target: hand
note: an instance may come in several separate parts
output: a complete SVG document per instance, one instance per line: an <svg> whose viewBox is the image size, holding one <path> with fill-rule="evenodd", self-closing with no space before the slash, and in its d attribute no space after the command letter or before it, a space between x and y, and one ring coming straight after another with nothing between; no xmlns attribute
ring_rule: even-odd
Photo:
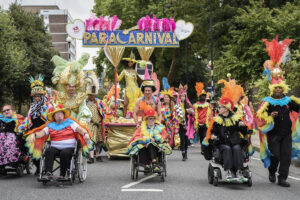
<svg viewBox="0 0 300 200"><path fill-rule="evenodd" d="M83 137L85 141L86 140L90 140L90 137L88 133L85 133Z"/></svg>
<svg viewBox="0 0 300 200"><path fill-rule="evenodd" d="M239 124L239 126L246 126L244 122L242 121L240 121Z"/></svg>
<svg viewBox="0 0 300 200"><path fill-rule="evenodd" d="M140 126L140 124L138 123L136 123L136 128L139 128Z"/></svg>
<svg viewBox="0 0 300 200"><path fill-rule="evenodd" d="M155 139L153 138L151 138L151 142L155 142Z"/></svg>
<svg viewBox="0 0 300 200"><path fill-rule="evenodd" d="M278 115L278 111L273 111L271 114L272 117L277 117Z"/></svg>
<svg viewBox="0 0 300 200"><path fill-rule="evenodd" d="M217 138L215 135L211 135L211 139L214 140Z"/></svg>
<svg viewBox="0 0 300 200"><path fill-rule="evenodd" d="M30 135L29 138L29 143L34 143L36 138L35 135L35 133L34 133Z"/></svg>

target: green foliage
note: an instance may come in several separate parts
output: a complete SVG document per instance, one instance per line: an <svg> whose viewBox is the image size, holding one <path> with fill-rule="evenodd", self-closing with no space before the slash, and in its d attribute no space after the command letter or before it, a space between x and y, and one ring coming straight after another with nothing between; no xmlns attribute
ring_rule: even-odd
<svg viewBox="0 0 300 200"><path fill-rule="evenodd" d="M0 39L1 43L0 52L0 63L1 67L0 74L0 83L2 87L0 94L0 103L7 102L18 105L18 109L20 112L22 103L30 101L30 91L29 76L35 76L40 73L45 76L45 84L50 86L51 82L52 73L54 66L50 61L52 57L56 53L51 46L50 36L46 32L42 19L36 14L25 12L20 5L15 3L10 5L8 12L0 10L1 19L0 22Z"/></svg>

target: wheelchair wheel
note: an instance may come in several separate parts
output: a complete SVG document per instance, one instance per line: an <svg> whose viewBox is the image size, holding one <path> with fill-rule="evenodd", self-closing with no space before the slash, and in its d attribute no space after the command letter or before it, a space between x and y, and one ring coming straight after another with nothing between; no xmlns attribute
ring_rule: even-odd
<svg viewBox="0 0 300 200"><path fill-rule="evenodd" d="M164 171L162 172L161 173L161 181L164 182L165 182L165 179L166 175Z"/></svg>
<svg viewBox="0 0 300 200"><path fill-rule="evenodd" d="M134 170L135 160L133 156L131 156L130 159L130 171L131 179L134 180Z"/></svg>
<svg viewBox="0 0 300 200"><path fill-rule="evenodd" d="M214 177L213 180L213 184L214 186L218 186L218 177Z"/></svg>
<svg viewBox="0 0 300 200"><path fill-rule="evenodd" d="M248 182L247 183L248 187L252 187L252 178L248 178Z"/></svg>
<svg viewBox="0 0 300 200"><path fill-rule="evenodd" d="M78 155L78 177L80 182L84 182L86 180L87 174L87 161L86 157L83 156L81 152L81 150Z"/></svg>
<svg viewBox="0 0 300 200"><path fill-rule="evenodd" d="M23 175L23 173L24 169L22 164L18 165L16 169L16 173L18 177L22 177Z"/></svg>
<svg viewBox="0 0 300 200"><path fill-rule="evenodd" d="M138 169L136 165L134 163L133 167L133 171L132 169L133 173L133 179L135 182L138 178Z"/></svg>
<svg viewBox="0 0 300 200"><path fill-rule="evenodd" d="M28 163L27 163L25 168L26 170L26 174L31 174L32 172L33 167L33 163L32 159L29 159Z"/></svg>
<svg viewBox="0 0 300 200"><path fill-rule="evenodd" d="M208 182L209 184L213 184L214 175L213 174L214 169L213 168L211 164L209 162L208 171Z"/></svg>

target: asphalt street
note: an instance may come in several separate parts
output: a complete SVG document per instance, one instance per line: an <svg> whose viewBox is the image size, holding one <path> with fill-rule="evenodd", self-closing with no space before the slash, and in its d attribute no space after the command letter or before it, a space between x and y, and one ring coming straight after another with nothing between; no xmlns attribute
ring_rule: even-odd
<svg viewBox="0 0 300 200"><path fill-rule="evenodd" d="M88 166L88 175L87 180L83 183L76 183L71 186L57 187L54 183L44 186L36 180L36 177L32 175L25 175L21 178L11 175L4 177L0 177L0 200L10 200L14 199L23 200L70 200L91 200L114 199L146 200L161 199L167 200L190 199L204 200L212 199L233 200L237 199L250 200L262 199L266 200L270 199L274 200L278 199L291 200L300 198L300 170L292 165L290 169L290 178L287 180L291 183L291 188L283 188L269 182L267 169L264 169L262 163L258 158L257 152L249 163L250 168L253 174L253 186L249 188L246 184L226 183L221 183L216 187L207 183L207 170L208 162L200 154L200 146L196 145L189 148L188 159L186 162L181 161L181 152L176 150L171 155L167 157L167 176L165 182L161 182L160 177L151 176L147 181L144 174L139 174L139 180L134 184L130 177L129 160L122 159L108 159L104 156L104 162L97 162Z"/></svg>

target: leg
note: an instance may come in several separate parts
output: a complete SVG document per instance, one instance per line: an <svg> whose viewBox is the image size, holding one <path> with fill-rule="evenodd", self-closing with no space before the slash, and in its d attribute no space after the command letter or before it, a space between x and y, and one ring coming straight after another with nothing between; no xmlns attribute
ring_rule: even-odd
<svg viewBox="0 0 300 200"><path fill-rule="evenodd" d="M223 162L224 166L224 170L227 171L232 169L233 165L233 161L232 150L230 146L222 144L219 148L220 148Z"/></svg>
<svg viewBox="0 0 300 200"><path fill-rule="evenodd" d="M207 129L206 125L202 125L204 126L199 126L199 128L198 128L200 140L201 150L203 153L203 149L202 142L206 136Z"/></svg>
<svg viewBox="0 0 300 200"><path fill-rule="evenodd" d="M45 153L45 168L46 172L48 172L52 173L53 167L55 156L59 155L59 152L61 152L57 149L53 147L51 147L47 149Z"/></svg>
<svg viewBox="0 0 300 200"><path fill-rule="evenodd" d="M179 132L180 138L180 149L182 152L185 151L187 145L186 142L185 136L186 136L185 134L185 130L183 126L183 125L180 124Z"/></svg>
<svg viewBox="0 0 300 200"><path fill-rule="evenodd" d="M156 162L157 154L156 149L157 148L153 146L155 145L149 144L147 148L148 157L149 157L152 162Z"/></svg>
<svg viewBox="0 0 300 200"><path fill-rule="evenodd" d="M145 165L149 164L149 159L147 151L148 150L144 147L145 148L140 149L138 153L139 153L139 161L140 163Z"/></svg>
<svg viewBox="0 0 300 200"><path fill-rule="evenodd" d="M73 152L74 152L74 148L67 148L60 151L60 165L61 163L60 170L60 176L65 176L68 169L70 169L70 164Z"/></svg>
<svg viewBox="0 0 300 200"><path fill-rule="evenodd" d="M243 158L241 146L238 143L236 146L235 144L232 148L233 156L233 167L237 170L241 170L243 165Z"/></svg>
<svg viewBox="0 0 300 200"><path fill-rule="evenodd" d="M126 117L127 113L127 109L129 102L127 97L125 93L124 104L123 113L123 117Z"/></svg>
<svg viewBox="0 0 300 200"><path fill-rule="evenodd" d="M289 169L291 162L292 143L292 141L291 136L282 136L282 140L280 142L280 164L278 173L279 173L278 179L285 180L287 179L289 173Z"/></svg>
<svg viewBox="0 0 300 200"><path fill-rule="evenodd" d="M277 136L268 136L268 145L269 149L272 154L271 158L270 156L271 163L268 169L269 169L269 171L270 175L275 176L275 174L277 170L279 162L280 154L280 146L279 139L281 139Z"/></svg>

